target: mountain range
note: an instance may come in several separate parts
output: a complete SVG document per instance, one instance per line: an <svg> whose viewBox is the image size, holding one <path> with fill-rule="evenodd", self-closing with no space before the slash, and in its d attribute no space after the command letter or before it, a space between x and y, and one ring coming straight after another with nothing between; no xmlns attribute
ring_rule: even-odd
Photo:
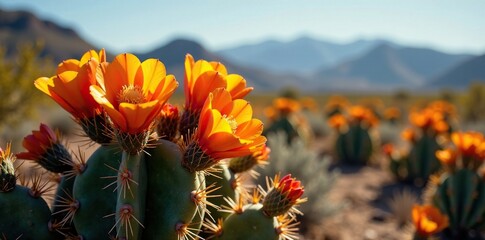
<svg viewBox="0 0 485 240"><path fill-rule="evenodd" d="M174 73L179 81L183 82L184 57L189 52L196 59L205 59L211 61L221 61L228 69L230 73L238 73L245 77L250 85L261 91L273 91L288 86L294 86L306 91L323 91L342 90L349 91L368 90L423 89L434 90L446 87L463 89L472 81L485 81L485 55L475 56L468 54L450 54L427 48L403 46L384 40L361 40L344 44L305 37L286 42L272 40L256 44L242 46L216 51L210 51L194 40L177 39L147 52L135 53L140 59L155 58L162 60L170 73ZM42 20L27 11L8 11L0 10L0 41L5 49L8 57L15 56L18 43L30 43L41 40L44 44L43 56L49 56L58 61L69 58L79 58L86 50L99 48L82 39L74 30L49 21Z"/></svg>

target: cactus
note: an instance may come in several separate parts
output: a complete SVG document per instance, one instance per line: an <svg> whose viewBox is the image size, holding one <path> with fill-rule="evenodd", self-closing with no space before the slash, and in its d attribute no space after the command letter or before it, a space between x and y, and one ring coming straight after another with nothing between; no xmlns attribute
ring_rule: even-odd
<svg viewBox="0 0 485 240"><path fill-rule="evenodd" d="M388 154L390 161L390 169L393 174L399 181L411 183L417 186L423 186L429 177L440 169L440 164L435 154L435 152L441 149L441 146L439 145L435 136L425 135L416 140L412 140L412 147L409 153L394 153L392 152Z"/></svg>
<svg viewBox="0 0 485 240"><path fill-rule="evenodd" d="M133 54L120 54L111 62L106 62L104 52L89 51L79 60L73 59L60 63L56 77L36 79L36 87L51 97L72 115L90 139L101 144L85 162L81 149L78 157L82 163L75 163L69 153L58 141L57 136L44 125L37 131L25 138L24 145L29 151L18 155L36 162L61 176L60 182L53 205L54 211L52 215L46 203L38 208L42 215L25 224L18 224L19 235L38 231L29 227L46 226L46 234L54 234L54 237L38 237L34 239L57 239L56 230L69 239L121 239L125 240L146 239L197 239L206 218L205 226L212 226L207 219L220 218L208 206L220 209L224 199L241 199L241 203L250 194L237 194L234 187L240 185L230 179L238 179L238 174L256 164L264 162L268 152L265 147L266 138L262 136L263 126L261 121L252 117L252 107L243 97L253 89L246 87L246 80L237 74L228 74L223 64L200 60L195 62L189 54L186 59L186 102L183 113L195 122L183 126L185 117L179 118L176 110L165 104L178 85L173 75L166 75L164 64L152 58L141 62ZM287 176L281 179L276 177L259 211L270 221L279 221L277 236L294 236L294 213L300 213L293 208L302 202L303 187L293 178ZM214 173L221 160L234 157L234 164L224 167L222 172ZM252 233L263 236L265 232L275 232L275 227L271 225ZM223 172L226 178L214 180L209 177ZM0 226L11 226L11 222L4 218L0 222ZM74 227L68 232L61 231L72 222ZM12 201L5 197L0 192L0 201ZM61 91L70 83L69 91ZM11 190L11 184L2 188Z"/></svg>
<svg viewBox="0 0 485 240"><path fill-rule="evenodd" d="M310 127L305 118L299 112L300 108L300 104L295 100L281 97L274 100L273 103L273 107L277 113L274 120L271 124L265 131L265 135L281 131L285 132L286 136L288 137L287 142L289 143L296 138L300 138L308 144L312 139Z"/></svg>
<svg viewBox="0 0 485 240"><path fill-rule="evenodd" d="M51 220L51 212L47 204L40 195L43 191L37 181L42 181L42 178L35 178L36 184L31 188L24 187L16 184L16 179L13 164L15 158L10 152L10 145L4 150L0 149L0 207L0 213L4 220L0 221L0 234L7 239L59 239L51 227L50 218Z"/></svg>
<svg viewBox="0 0 485 240"><path fill-rule="evenodd" d="M425 201L439 208L449 219L449 227L443 231L443 237L453 239L482 239L479 233L485 229L484 219L485 213L485 181L483 175L479 172L479 168L485 156L483 151L479 147L484 141L483 135L476 133L469 132L463 133L460 132L452 134L452 139L454 144L454 148L449 147L436 153L446 171L440 175L433 177L429 184Z"/></svg>
<svg viewBox="0 0 485 240"><path fill-rule="evenodd" d="M296 214L300 212L294 207L307 200L299 198L303 195L303 189L300 185L300 182L288 175L280 179L278 175L272 181L271 186L268 185L268 192L262 190L263 196L262 203L259 202L261 197L256 190L250 203L244 204L241 197L237 203L229 200L231 214L222 222L217 225L213 224L211 228L213 232L212 238L224 240L229 239L276 239L293 239L297 233L294 232L294 228L298 223L293 222Z"/></svg>
<svg viewBox="0 0 485 240"><path fill-rule="evenodd" d="M373 152L373 141L369 132L371 127L374 127L377 123L376 117L370 109L360 106L354 106L348 109L348 117L339 114L333 115L329 120L329 125L336 129L338 134L335 145L335 151L338 158L341 163L361 165L367 164L370 159Z"/></svg>
<svg viewBox="0 0 485 240"><path fill-rule="evenodd" d="M419 186L425 185L429 177L440 169L440 164L435 154L441 147L438 140L440 136L446 136L450 128L444 113L441 107L437 108L436 104L417 112L410 113L410 122L412 127L406 129L401 133L402 138L411 144L411 148L408 153L392 154L388 154L390 161L390 169L397 179L404 182L409 182Z"/></svg>
<svg viewBox="0 0 485 240"><path fill-rule="evenodd" d="M74 223L79 234L86 239L94 239L98 236L116 236L116 232L110 231L115 224L114 218L112 215L115 211L117 194L113 182L117 174L121 158L121 153L118 148L111 146L100 146L90 157L87 161L84 170L77 175L73 190L73 200L79 204L79 208L74 213Z"/></svg>

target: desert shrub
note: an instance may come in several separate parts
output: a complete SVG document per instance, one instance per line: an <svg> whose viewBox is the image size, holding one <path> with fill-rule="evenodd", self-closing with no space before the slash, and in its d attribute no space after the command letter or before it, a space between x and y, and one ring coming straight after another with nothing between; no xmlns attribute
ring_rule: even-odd
<svg viewBox="0 0 485 240"><path fill-rule="evenodd" d="M33 87L34 81L38 76L48 75L53 70L53 64L48 60L39 58L43 46L39 45L25 45L19 46L17 57L13 59L7 58L5 49L0 48L0 96L2 96L2 101L0 101L0 133L8 126L11 127L33 116L37 107L39 107L38 102L43 100L42 93Z"/></svg>
<svg viewBox="0 0 485 240"><path fill-rule="evenodd" d="M485 84L475 83L471 84L468 90L466 101L464 106L465 110L464 117L466 121L476 122L478 121L485 120Z"/></svg>

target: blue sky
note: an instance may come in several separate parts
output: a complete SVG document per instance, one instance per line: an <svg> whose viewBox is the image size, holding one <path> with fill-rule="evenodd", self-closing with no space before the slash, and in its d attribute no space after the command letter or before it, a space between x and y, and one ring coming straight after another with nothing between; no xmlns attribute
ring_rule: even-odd
<svg viewBox="0 0 485 240"><path fill-rule="evenodd" d="M214 50L241 44L254 43L269 39L288 41L302 35L338 42L347 42L361 38L383 38L392 40L402 44L431 47L448 52L464 52L480 54L485 52L485 0L303 0L299 1L291 0L181 0L177 1L167 0L85 0L81 1L59 0L1 0L0 7L10 9L27 9L33 11L42 18L56 21L66 26L75 28L81 36L99 47L104 47L116 52L135 51L146 51L165 43L176 37L186 37L198 40L207 47Z"/></svg>

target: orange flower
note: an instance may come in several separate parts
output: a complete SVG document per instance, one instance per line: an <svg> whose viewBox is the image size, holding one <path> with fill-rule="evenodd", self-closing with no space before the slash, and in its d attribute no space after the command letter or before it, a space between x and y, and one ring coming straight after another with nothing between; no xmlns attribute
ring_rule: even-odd
<svg viewBox="0 0 485 240"><path fill-rule="evenodd" d="M274 100L273 103L274 108L278 110L282 115L286 115L297 111L300 109L300 104L296 101L292 99L281 97Z"/></svg>
<svg viewBox="0 0 485 240"><path fill-rule="evenodd" d="M420 128L427 128L431 127L435 123L441 121L443 121L444 118L442 113L429 108L428 108L418 112L412 112L409 117L411 123L416 126Z"/></svg>
<svg viewBox="0 0 485 240"><path fill-rule="evenodd" d="M451 149L446 149L444 150L437 150L435 154L438 160L444 165L451 166L455 166L456 162L457 156L456 152Z"/></svg>
<svg viewBox="0 0 485 240"><path fill-rule="evenodd" d="M262 146L266 141L265 137L261 135L263 128L263 124L260 120L252 118L252 107L247 101L240 99L233 100L228 91L220 87L210 94L203 107L199 121L199 126L196 132L196 136L198 144L205 153L215 160L219 160L225 158L240 157L252 154L256 150Z"/></svg>
<svg viewBox="0 0 485 240"><path fill-rule="evenodd" d="M84 54L80 60L72 59L66 60L59 64L56 75L50 78L44 77L38 78L34 83L37 88L48 95L62 107L77 119L89 118L99 114L103 111L100 106L89 93L89 89L91 85L103 84L101 79L97 79L101 82L99 84L96 78L98 65L106 61L105 51L101 50L98 55L93 49Z"/></svg>
<svg viewBox="0 0 485 240"><path fill-rule="evenodd" d="M477 155L476 152L478 148L483 141L484 138L483 135L477 132L455 132L451 134L451 138L454 144L464 157L474 157Z"/></svg>
<svg viewBox="0 0 485 240"><path fill-rule="evenodd" d="M338 130L342 127L346 126L347 125L347 121L345 117L343 115L339 114L336 114L329 118L328 123L331 127Z"/></svg>
<svg viewBox="0 0 485 240"><path fill-rule="evenodd" d="M449 219L446 215L442 214L439 210L433 206L429 205L414 205L412 211L412 217L414 225L416 229L417 234L422 237L428 237L442 231L449 225Z"/></svg>
<svg viewBox="0 0 485 240"><path fill-rule="evenodd" d="M404 129L401 133L401 138L408 141L412 142L416 140L416 132L411 128L408 128Z"/></svg>
<svg viewBox="0 0 485 240"><path fill-rule="evenodd" d="M195 62L193 57L189 54L187 54L185 60L185 76L184 81L185 103L185 107L193 111L200 110L203 106L206 99L210 92L221 87L226 88L230 93L233 99L237 99L242 98L248 94L254 88L246 88L246 81L242 76L235 74L228 75L226 68L221 62L210 62L203 60L199 60Z"/></svg>
<svg viewBox="0 0 485 240"><path fill-rule="evenodd" d="M135 55L125 53L117 56L112 63L107 66L104 74L105 84L105 88L95 85L91 86L91 94L94 98L104 109L117 129L124 133L132 134L136 134L144 132L148 130L160 112L164 104L177 88L178 84L173 75L166 75L165 65L157 59L149 59L141 63Z"/></svg>

